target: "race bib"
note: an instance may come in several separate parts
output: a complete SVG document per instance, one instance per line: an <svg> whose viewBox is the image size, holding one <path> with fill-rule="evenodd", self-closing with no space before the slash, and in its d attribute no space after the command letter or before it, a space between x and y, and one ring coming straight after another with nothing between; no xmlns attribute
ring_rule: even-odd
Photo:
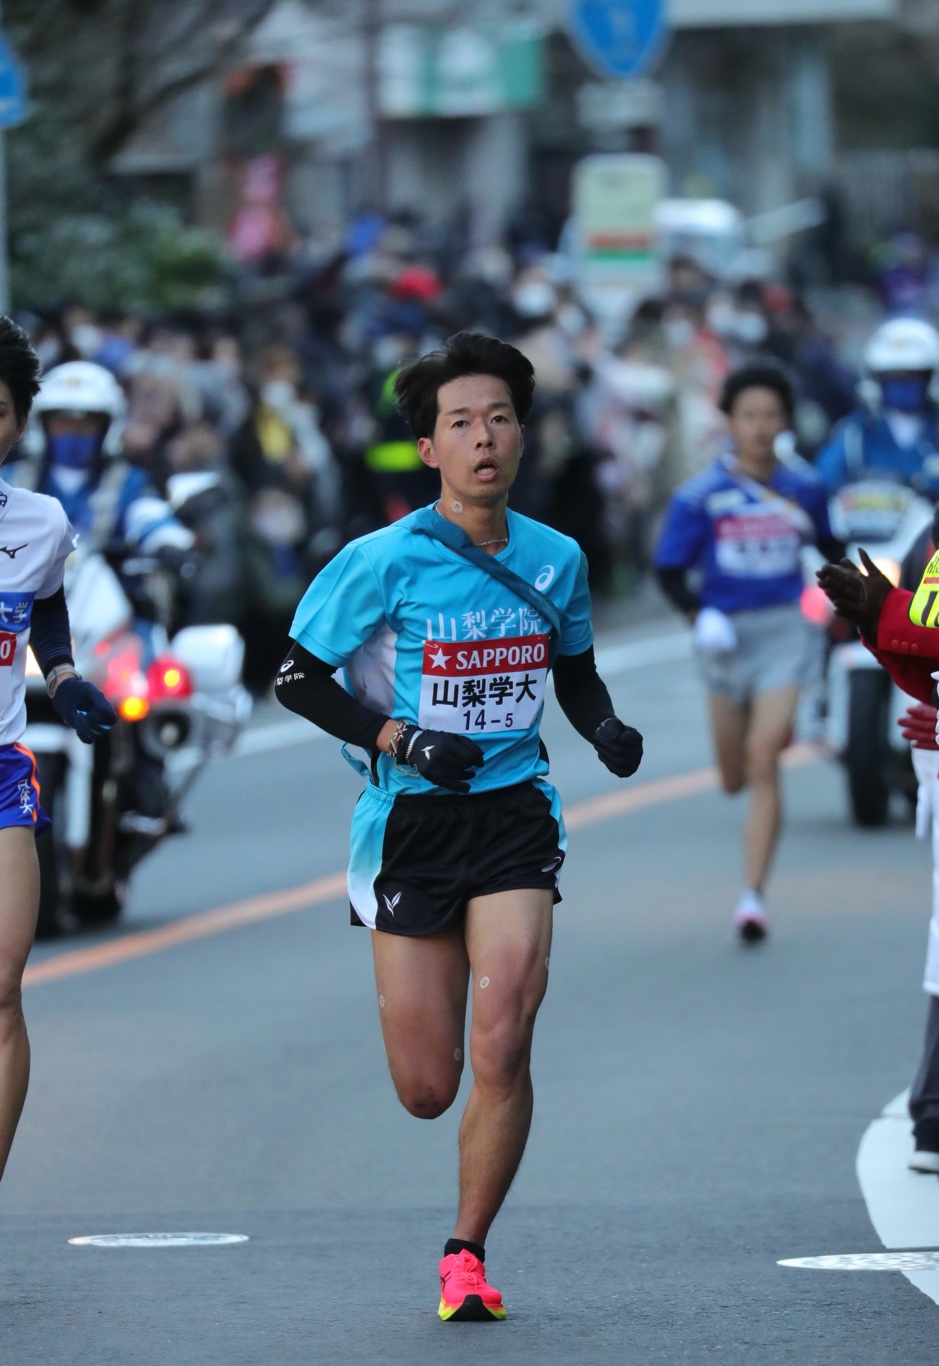
<svg viewBox="0 0 939 1366"><path fill-rule="evenodd" d="M909 605L908 613L911 623L924 627L936 627L939 623L939 556L938 551L928 563L920 583Z"/></svg>
<svg viewBox="0 0 939 1366"><path fill-rule="evenodd" d="M467 734L493 734L527 729L534 725L542 708L548 667L548 635L536 634L531 636L495 639L463 644L429 641L424 643L419 716L420 727Z"/></svg>
<svg viewBox="0 0 939 1366"><path fill-rule="evenodd" d="M17 639L16 634L5 632L0 632L0 667L12 667L15 658Z"/></svg>
<svg viewBox="0 0 939 1366"><path fill-rule="evenodd" d="M787 518L774 512L754 513L724 517L716 523L715 559L719 568L724 574L753 578L773 578L788 575L798 570L802 540L798 531Z"/></svg>

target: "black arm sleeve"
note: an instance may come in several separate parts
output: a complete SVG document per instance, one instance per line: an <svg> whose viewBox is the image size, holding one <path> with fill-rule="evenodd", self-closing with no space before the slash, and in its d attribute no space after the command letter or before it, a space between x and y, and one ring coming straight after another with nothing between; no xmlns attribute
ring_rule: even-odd
<svg viewBox="0 0 939 1366"><path fill-rule="evenodd" d="M287 655L275 682L275 697L285 707L315 724L328 733L344 741L371 751L375 750L379 734L389 718L376 712L360 703L332 677L336 668L315 656L295 642Z"/></svg>
<svg viewBox="0 0 939 1366"><path fill-rule="evenodd" d="M34 600L30 632L30 645L44 676L57 665L74 663L72 650L69 618L64 589L60 589L48 598Z"/></svg>
<svg viewBox="0 0 939 1366"><path fill-rule="evenodd" d="M678 567L656 568L656 577L663 592L682 614L695 613L701 608L701 602L688 586L686 569Z"/></svg>
<svg viewBox="0 0 939 1366"><path fill-rule="evenodd" d="M821 539L817 542L817 548L829 563L839 563L846 553L847 548L845 542L832 536Z"/></svg>
<svg viewBox="0 0 939 1366"><path fill-rule="evenodd" d="M559 656L555 661L553 672L556 696L565 715L575 729L588 741L592 741L597 729L601 723L615 715L609 692L597 672L593 646L579 655Z"/></svg>

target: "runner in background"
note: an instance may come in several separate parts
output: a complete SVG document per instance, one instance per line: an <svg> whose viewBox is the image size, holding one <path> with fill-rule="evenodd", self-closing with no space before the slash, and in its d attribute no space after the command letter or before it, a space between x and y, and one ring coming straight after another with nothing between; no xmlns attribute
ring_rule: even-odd
<svg viewBox="0 0 939 1366"><path fill-rule="evenodd" d="M767 364L740 369L726 381L720 405L728 423L729 449L706 469L682 486L671 499L654 561L662 590L693 625L695 647L708 695L712 733L724 791L732 795L749 786L752 798L745 828L744 884L734 911L734 924L744 943L761 941L769 930L763 894L781 829L780 754L789 741L801 689L812 669L814 639L798 605L803 586L802 546L815 542L827 556L837 548L831 537L824 488L809 466L795 456L782 461L776 454L778 437L791 428L794 406L793 388L782 371Z"/></svg>
<svg viewBox="0 0 939 1366"><path fill-rule="evenodd" d="M62 721L90 745L118 719L109 702L95 686L81 679L75 669L63 582L65 561L75 545L75 534L59 500L13 486L0 479L0 844L0 1174L4 1170L27 1092L31 1053L22 1008L21 980L36 929L40 886L35 839L50 823L42 809L34 756L21 742L26 725L25 676L28 646L42 669L53 707ZM23 435L33 399L38 391L39 360L22 328L0 315L0 465Z"/></svg>

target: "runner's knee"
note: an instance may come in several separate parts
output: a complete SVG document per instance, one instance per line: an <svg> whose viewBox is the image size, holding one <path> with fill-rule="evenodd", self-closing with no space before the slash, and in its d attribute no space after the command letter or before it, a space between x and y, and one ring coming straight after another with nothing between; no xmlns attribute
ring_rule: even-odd
<svg viewBox="0 0 939 1366"><path fill-rule="evenodd" d="M403 1081L395 1081L396 1091L403 1107L414 1117L428 1120L437 1118L448 1110L453 1103L459 1087L459 1074L454 1078L435 1080L416 1078Z"/></svg>
<svg viewBox="0 0 939 1366"><path fill-rule="evenodd" d="M760 784L775 783L778 773L781 744L776 736L758 738L747 747L747 776L751 784Z"/></svg>
<svg viewBox="0 0 939 1366"><path fill-rule="evenodd" d="M474 1081L479 1085L500 1089L512 1087L521 1072L528 1068L536 1007L523 1018L489 1024L474 1022L471 1033L470 1046Z"/></svg>

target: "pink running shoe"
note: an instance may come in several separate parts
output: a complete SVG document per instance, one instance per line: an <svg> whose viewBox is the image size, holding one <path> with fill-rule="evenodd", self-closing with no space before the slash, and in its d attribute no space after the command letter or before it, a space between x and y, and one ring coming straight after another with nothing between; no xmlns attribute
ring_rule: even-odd
<svg viewBox="0 0 939 1366"><path fill-rule="evenodd" d="M471 1251L464 1249L457 1253L445 1256L440 1264L441 1295L438 1312L442 1321L485 1321L506 1319L506 1312L500 1292L487 1283L484 1265Z"/></svg>

